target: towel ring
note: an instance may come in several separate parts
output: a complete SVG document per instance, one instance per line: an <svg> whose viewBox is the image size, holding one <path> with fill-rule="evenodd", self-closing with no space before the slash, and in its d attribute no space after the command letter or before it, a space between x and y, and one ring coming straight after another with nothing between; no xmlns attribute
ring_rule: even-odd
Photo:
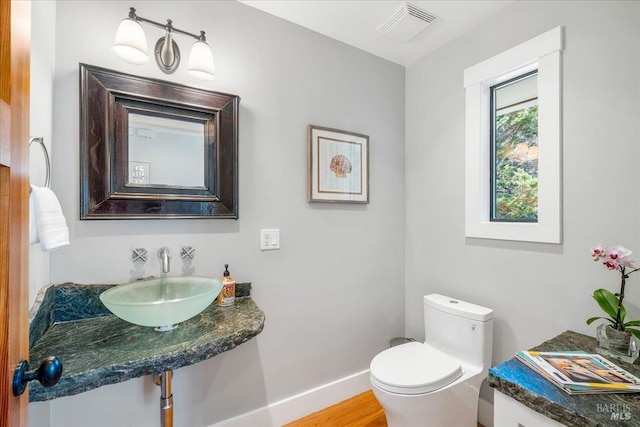
<svg viewBox="0 0 640 427"><path fill-rule="evenodd" d="M44 143L43 137L31 137L29 141L29 147L34 142L38 142L42 149L44 154L46 169L46 175L45 182L44 186L48 188L50 187L50 161L48 151Z"/></svg>

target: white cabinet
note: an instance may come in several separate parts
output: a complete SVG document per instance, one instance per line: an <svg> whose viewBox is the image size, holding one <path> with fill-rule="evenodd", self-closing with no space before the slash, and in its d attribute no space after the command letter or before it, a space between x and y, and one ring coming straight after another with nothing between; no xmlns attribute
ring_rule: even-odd
<svg viewBox="0 0 640 427"><path fill-rule="evenodd" d="M541 414L533 410L510 397L494 389L494 427L563 427L564 425Z"/></svg>

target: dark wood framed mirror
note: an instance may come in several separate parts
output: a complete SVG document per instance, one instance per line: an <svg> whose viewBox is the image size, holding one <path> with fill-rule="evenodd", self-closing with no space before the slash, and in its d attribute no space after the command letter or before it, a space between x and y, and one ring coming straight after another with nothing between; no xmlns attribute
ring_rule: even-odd
<svg viewBox="0 0 640 427"><path fill-rule="evenodd" d="M238 218L238 111L240 98L234 95L194 88L174 83L135 76L80 63L80 216L81 220L102 219L209 218Z"/></svg>

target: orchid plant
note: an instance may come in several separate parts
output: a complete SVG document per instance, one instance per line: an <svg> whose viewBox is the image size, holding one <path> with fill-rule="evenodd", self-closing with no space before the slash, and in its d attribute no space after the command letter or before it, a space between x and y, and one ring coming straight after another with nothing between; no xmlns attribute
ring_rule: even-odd
<svg viewBox="0 0 640 427"><path fill-rule="evenodd" d="M611 327L619 331L627 331L640 339L640 320L629 321L625 321L626 313L623 303L625 292L626 279L633 273L640 269L635 267L635 260L630 257L631 251L621 246L604 247L599 245L592 249L591 253L594 261L600 262L609 270L617 270L621 275L621 285L620 292L615 294L606 289L601 288L594 291L593 297L601 308L609 317L594 317L590 318L585 322L589 325L596 320L603 319L609 322Z"/></svg>

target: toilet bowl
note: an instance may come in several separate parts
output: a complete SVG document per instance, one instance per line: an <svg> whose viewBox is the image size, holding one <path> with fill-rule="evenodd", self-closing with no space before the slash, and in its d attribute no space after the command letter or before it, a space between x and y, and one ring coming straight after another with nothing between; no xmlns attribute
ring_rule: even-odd
<svg viewBox="0 0 640 427"><path fill-rule="evenodd" d="M461 427L477 425L477 410L480 385L486 377L491 361L493 329L493 310L437 294L424 295L425 343L410 342L383 351L374 357L370 366L370 379L374 394L384 410L389 427Z"/></svg>

